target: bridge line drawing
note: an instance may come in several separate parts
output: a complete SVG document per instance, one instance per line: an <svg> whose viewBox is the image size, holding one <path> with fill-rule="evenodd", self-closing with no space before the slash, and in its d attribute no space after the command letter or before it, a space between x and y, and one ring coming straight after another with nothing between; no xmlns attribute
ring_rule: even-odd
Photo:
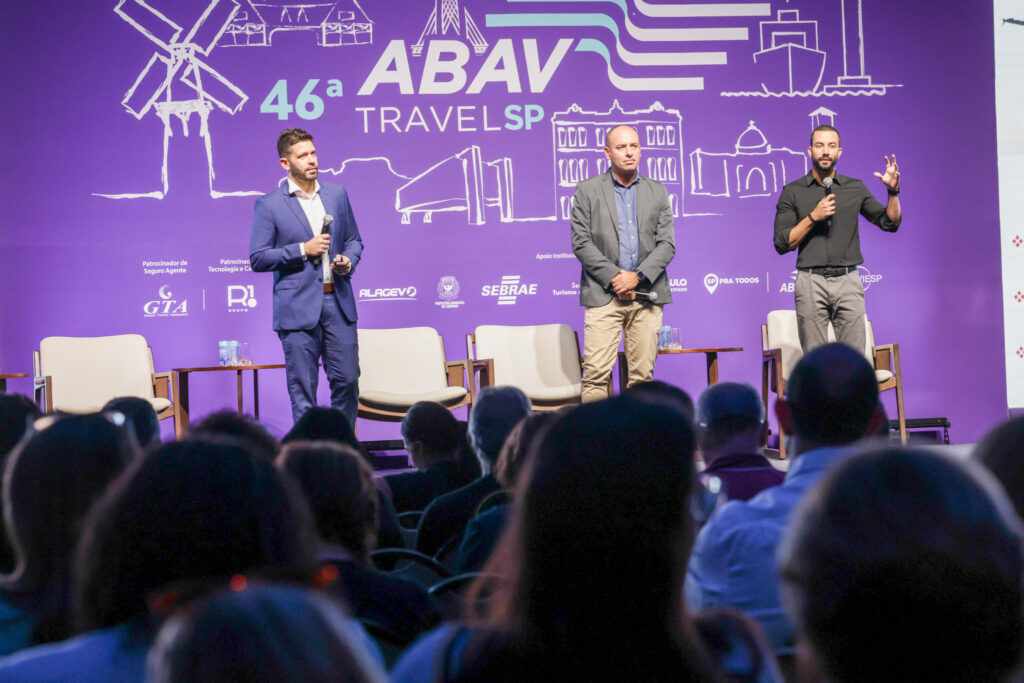
<svg viewBox="0 0 1024 683"><path fill-rule="evenodd" d="M264 0L241 0L243 5L226 28L221 45L225 47L258 46L271 46L274 34L281 32L307 32L316 36L317 45L322 47L373 44L373 24L357 0L324 1Z"/></svg>

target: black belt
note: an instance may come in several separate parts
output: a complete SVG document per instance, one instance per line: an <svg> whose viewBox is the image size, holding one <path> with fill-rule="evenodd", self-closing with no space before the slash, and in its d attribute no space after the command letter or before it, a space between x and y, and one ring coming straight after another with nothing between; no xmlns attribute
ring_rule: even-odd
<svg viewBox="0 0 1024 683"><path fill-rule="evenodd" d="M850 273L856 273L858 266L826 266L822 267L798 268L799 271L806 272L830 278L835 277L840 277Z"/></svg>
<svg viewBox="0 0 1024 683"><path fill-rule="evenodd" d="M324 283L323 285L323 289L324 293L332 293L335 291L335 287L333 283Z"/></svg>

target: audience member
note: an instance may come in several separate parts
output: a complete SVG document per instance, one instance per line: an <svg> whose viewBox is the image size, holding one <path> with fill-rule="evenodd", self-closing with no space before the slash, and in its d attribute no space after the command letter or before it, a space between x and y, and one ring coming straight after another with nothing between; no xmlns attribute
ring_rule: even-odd
<svg viewBox="0 0 1024 683"><path fill-rule="evenodd" d="M5 469L2 493L7 533L16 551L17 565L14 572L0 579L0 654L8 654L34 645L67 639L72 633L70 593L72 555L87 513L92 505L137 455L135 441L105 415L97 414L65 417L23 442L11 453Z"/></svg>
<svg viewBox="0 0 1024 683"><path fill-rule="evenodd" d="M399 473L385 477L391 491L392 502L398 512L422 510L437 497L470 482L464 481L456 455L460 437L459 423L447 408L437 402L421 401L411 406L401 424L401 432L405 447L411 458L416 471Z"/></svg>
<svg viewBox="0 0 1024 683"><path fill-rule="evenodd" d="M90 513L77 547L72 591L78 638L25 650L0 661L0 681L73 680L77 683L144 680L146 652L154 632L147 599L162 587L179 582L230 576L263 567L310 567L314 559L314 536L308 510L298 491L270 463L249 454L241 442L221 438L205 437L166 444L138 461L114 482Z"/></svg>
<svg viewBox="0 0 1024 683"><path fill-rule="evenodd" d="M369 457L358 440L351 422L338 408L316 406L306 411L282 439L282 445L295 441L330 441L350 447L369 462ZM379 547L406 547L397 518L397 512L390 499L382 490L378 492L378 523L377 538Z"/></svg>
<svg viewBox="0 0 1024 683"><path fill-rule="evenodd" d="M786 476L775 468L761 452L767 433L763 403L757 391L747 383L723 382L709 386L698 399L695 418L698 428L698 443L706 466L699 478L706 485L713 476L721 482L725 499L748 500L766 488L780 484Z"/></svg>
<svg viewBox="0 0 1024 683"><path fill-rule="evenodd" d="M126 396L112 399L105 404L102 409L103 412L119 412L127 419L127 425L131 430L140 448L147 449L152 445L160 443L160 429L158 416L152 405L148 400L138 397Z"/></svg>
<svg viewBox="0 0 1024 683"><path fill-rule="evenodd" d="M760 621L774 649L781 654L792 654L795 635L793 626L783 612L779 596L778 575L774 560L778 543L798 502L824 475L828 469L852 453L850 446L867 434L875 433L879 416L877 383L873 370L863 355L843 344L834 343L818 347L804 356L793 370L786 387L785 397L776 402L776 415L791 440L786 452L794 457L783 484L765 490L748 501L731 500L718 509L699 533L689 565L686 587L687 605L693 610L725 606L737 608Z"/></svg>
<svg viewBox="0 0 1024 683"><path fill-rule="evenodd" d="M993 429L975 446L972 458L993 473L1008 495L1016 510L1018 515L1024 517L1024 417L1018 417L1004 422Z"/></svg>
<svg viewBox="0 0 1024 683"><path fill-rule="evenodd" d="M676 410L684 415L688 421L693 422L695 413L695 409L693 401L689 394L682 389L666 382L658 380L651 380L631 385L623 393L642 401L656 404L665 405Z"/></svg>
<svg viewBox="0 0 1024 683"><path fill-rule="evenodd" d="M682 582L693 529L687 505L695 481L693 428L672 408L648 405L626 396L580 406L558 419L542 434L524 472L509 528L486 567L487 576L470 592L470 599L489 595L483 621L474 627L445 625L415 644L397 664L392 682L557 680L562 681L720 681L681 604Z"/></svg>
<svg viewBox="0 0 1024 683"><path fill-rule="evenodd" d="M319 563L330 565L337 570L339 580L332 585L351 607L354 616L383 626L401 642L407 644L417 635L435 625L440 619L440 612L424 589L415 584L372 569L369 565L368 554L376 546L377 511L378 498L370 468L356 452L347 447L328 442L306 442L294 441L286 445L278 459L278 466L301 487L312 510L319 541Z"/></svg>
<svg viewBox="0 0 1024 683"><path fill-rule="evenodd" d="M169 619L161 629L149 657L147 681L151 683L242 683L383 683L387 677L366 650L365 633L355 628L339 606L325 596L299 587L279 585L247 587L241 591L225 590Z"/></svg>
<svg viewBox="0 0 1024 683"><path fill-rule="evenodd" d="M279 445L276 439L267 427L253 416L242 414L230 409L224 409L208 415L190 429L194 435L202 435L206 434L230 437L244 442L249 448L250 453L268 462L273 462L279 450Z"/></svg>
<svg viewBox="0 0 1024 683"><path fill-rule="evenodd" d="M41 411L28 397L18 394L0 394L0 473L2 473L9 453L24 436L29 425L35 422L41 415ZM0 575L9 573L14 570L16 561L11 544L0 524Z"/></svg>
<svg viewBox="0 0 1024 683"><path fill-rule="evenodd" d="M528 453L540 433L560 416L561 412L537 412L529 415L520 421L508 436L495 464L494 475L503 489L510 492L515 488L518 477L526 462ZM504 528L509 505L503 504L484 511L469 521L458 551L455 566L456 573L472 572L481 570L493 551Z"/></svg>
<svg viewBox="0 0 1024 683"><path fill-rule="evenodd" d="M506 438L516 424L531 411L530 402L523 392L512 386L498 387L486 387L477 394L471 411L468 430L470 442L480 463L482 474L476 481L436 498L425 510L418 527L416 550L428 555L434 555L448 539L462 534L468 521L475 515L476 508L483 498L501 487L492 474L492 470Z"/></svg>
<svg viewBox="0 0 1024 683"><path fill-rule="evenodd" d="M896 681L904 683L1005 682L1019 661L1024 643L1024 566L1021 522L998 486L984 471L926 451L887 449L856 456L836 466L802 502L781 545L779 560L784 593L799 635L816 664L827 680L837 683Z"/></svg>
<svg viewBox="0 0 1024 683"><path fill-rule="evenodd" d="M23 437L29 424L33 422L41 416L41 411L28 397L18 394L0 394L0 463Z"/></svg>

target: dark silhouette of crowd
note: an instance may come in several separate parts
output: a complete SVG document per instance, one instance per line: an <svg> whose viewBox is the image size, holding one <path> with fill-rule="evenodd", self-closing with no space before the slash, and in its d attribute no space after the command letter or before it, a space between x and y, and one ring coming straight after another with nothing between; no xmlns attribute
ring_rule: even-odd
<svg viewBox="0 0 1024 683"><path fill-rule="evenodd" d="M964 460L938 448L897 447L888 440L874 372L862 354L838 343L804 354L773 409L788 438L786 463L766 457L766 409L758 392L746 384L723 381L693 396L663 381L640 384L611 399L536 413L517 387L489 387L478 391L466 423L436 402L412 404L400 428L411 468L378 476L351 423L336 409L313 408L280 440L252 416L223 411L207 415L180 440L163 442L155 413L144 399L116 398L94 415L43 415L25 396L0 395L3 531L0 537L0 681L309 682L575 681L870 682L1018 682L1024 637L1024 417L998 424Z"/></svg>

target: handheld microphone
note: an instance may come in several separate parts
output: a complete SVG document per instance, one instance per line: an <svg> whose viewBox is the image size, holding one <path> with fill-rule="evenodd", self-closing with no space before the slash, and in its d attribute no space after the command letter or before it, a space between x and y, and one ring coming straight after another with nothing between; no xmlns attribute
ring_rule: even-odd
<svg viewBox="0 0 1024 683"><path fill-rule="evenodd" d="M633 290L637 300L647 301L651 303L655 303L658 298L658 293L653 291L648 292L646 291L639 291Z"/></svg>
<svg viewBox="0 0 1024 683"><path fill-rule="evenodd" d="M334 220L332 215L328 214L323 217L322 221L322 225L320 235L328 235L330 231L330 228ZM317 256L314 260L315 265L320 266L322 261L321 257Z"/></svg>
<svg viewBox="0 0 1024 683"><path fill-rule="evenodd" d="M823 187L824 185L825 196L831 195L832 193L833 178L830 176L823 179L822 181ZM827 228L831 228L832 222L832 218L830 215L826 221Z"/></svg>

